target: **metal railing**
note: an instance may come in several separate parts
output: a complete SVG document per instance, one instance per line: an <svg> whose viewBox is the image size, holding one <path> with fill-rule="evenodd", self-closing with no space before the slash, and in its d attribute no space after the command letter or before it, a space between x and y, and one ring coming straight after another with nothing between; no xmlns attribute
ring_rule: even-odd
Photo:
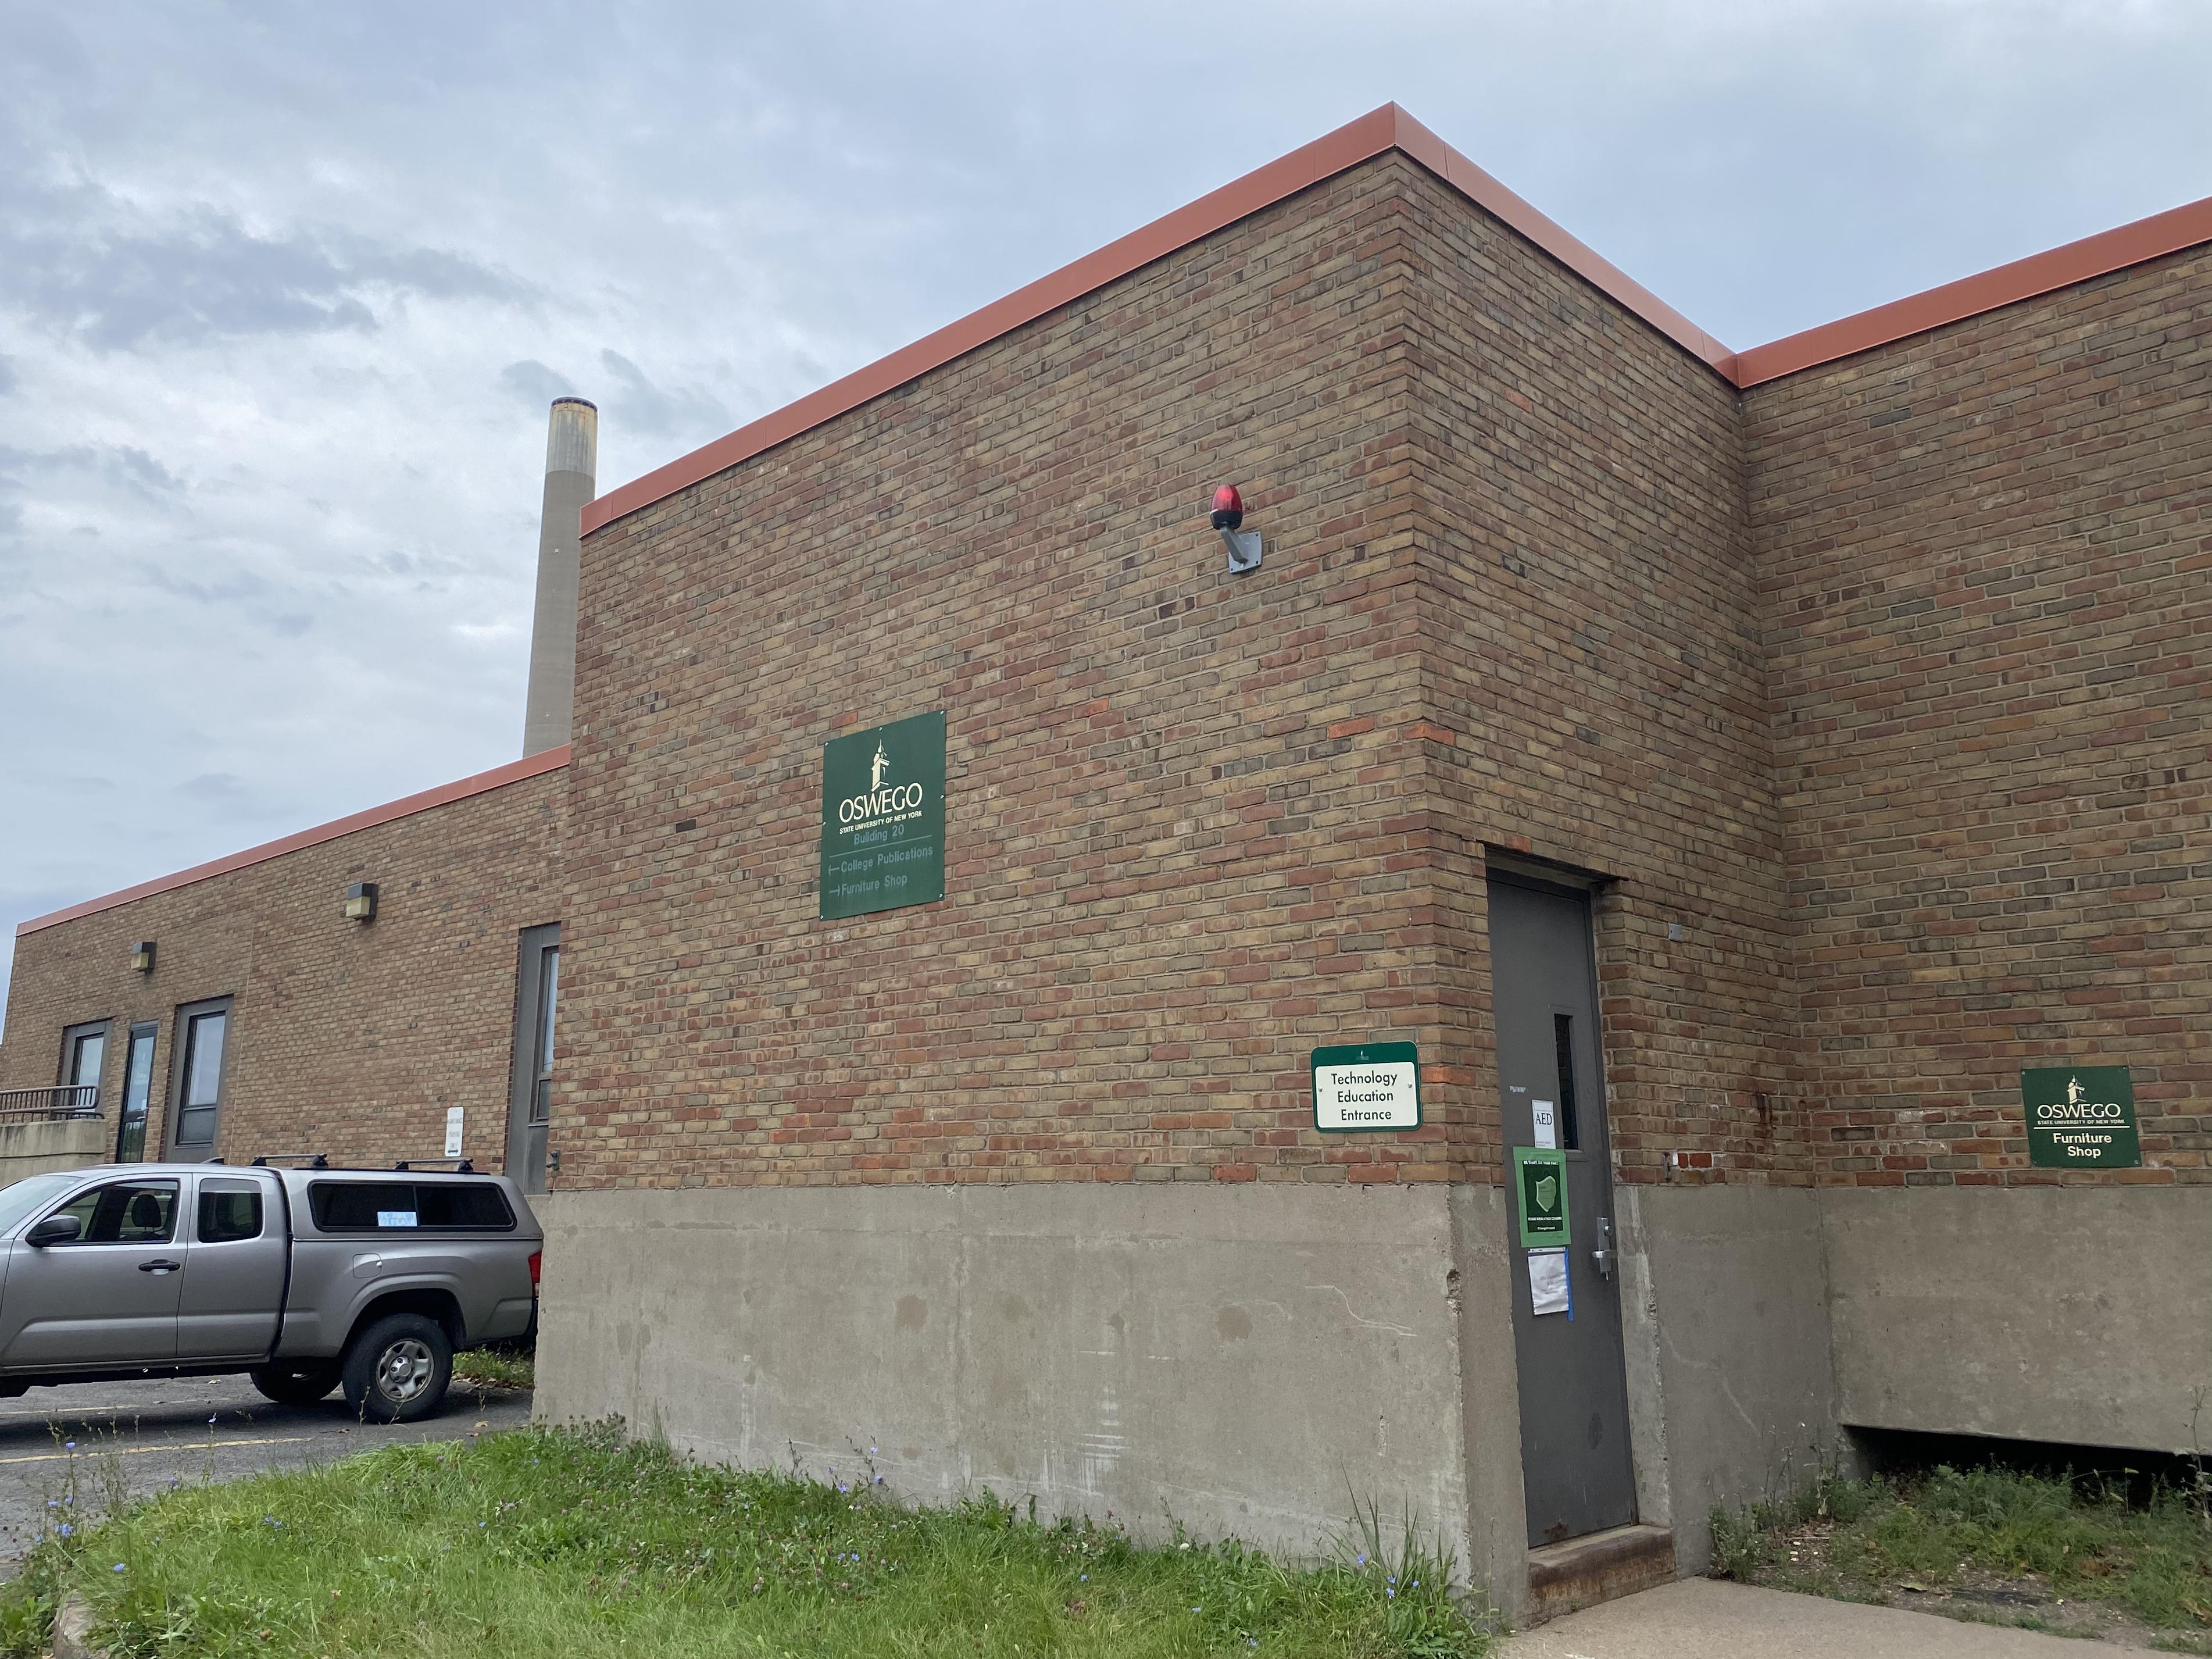
<svg viewBox="0 0 2212 1659"><path fill-rule="evenodd" d="M99 1086L88 1084L0 1090L0 1122L50 1119L59 1120L99 1118Z"/></svg>

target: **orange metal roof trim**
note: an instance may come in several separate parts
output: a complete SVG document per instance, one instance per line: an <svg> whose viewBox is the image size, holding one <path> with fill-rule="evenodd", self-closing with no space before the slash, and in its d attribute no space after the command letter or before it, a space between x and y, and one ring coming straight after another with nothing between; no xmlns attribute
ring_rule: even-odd
<svg viewBox="0 0 2212 1659"><path fill-rule="evenodd" d="M1401 150L1741 389L2212 240L2212 197L1743 352L1735 354L1443 142L1395 104L1372 112L876 362L594 500L581 511L581 529L587 534L763 452L1212 233L1389 149Z"/></svg>
<svg viewBox="0 0 2212 1659"><path fill-rule="evenodd" d="M61 924L244 868L557 770L568 763L571 750L565 744L507 765L363 811L136 886L19 923L15 934L19 938Z"/></svg>

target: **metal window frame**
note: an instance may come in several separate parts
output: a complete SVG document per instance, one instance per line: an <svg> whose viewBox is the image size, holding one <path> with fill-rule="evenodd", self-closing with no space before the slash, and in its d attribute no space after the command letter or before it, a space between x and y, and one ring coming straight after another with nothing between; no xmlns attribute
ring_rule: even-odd
<svg viewBox="0 0 2212 1659"><path fill-rule="evenodd" d="M83 1039L96 1033L106 1041L112 1034L115 1021L112 1016L70 1024L63 1028L60 1052L56 1077L57 1086L63 1088L76 1086L72 1073L76 1048ZM108 1057L104 1047L99 1073L93 1081L97 1091L105 1094L105 1074L108 1065Z"/></svg>
<svg viewBox="0 0 2212 1659"><path fill-rule="evenodd" d="M173 1016L170 1065L161 1143L167 1162L185 1162L176 1136L184 1107L184 1094L193 1046L192 1022L198 1018L219 1012L226 1016L224 1046L216 1080L215 1131L208 1144L208 1161L214 1159L221 1142L222 1110L229 1094L228 1077L234 1061L236 1030L234 996L226 995L179 1005Z"/></svg>
<svg viewBox="0 0 2212 1659"><path fill-rule="evenodd" d="M155 1118L159 1101L161 1022L152 1020L132 1022L127 1026L123 1071L117 1095L116 1131L113 1145L113 1162L118 1164L145 1162L145 1134ZM123 1140L128 1128L131 1052L143 1036L149 1046L147 1096L137 1157L125 1160L123 1155Z"/></svg>

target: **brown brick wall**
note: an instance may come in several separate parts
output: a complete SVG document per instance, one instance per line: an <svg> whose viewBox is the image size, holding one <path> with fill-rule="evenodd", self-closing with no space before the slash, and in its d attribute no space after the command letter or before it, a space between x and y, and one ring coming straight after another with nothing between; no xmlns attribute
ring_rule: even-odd
<svg viewBox="0 0 2212 1659"><path fill-rule="evenodd" d="M1486 839L1625 877L1602 918L1620 1144L1645 1174L1673 1147L1721 1148L1763 1178L1778 1167L1775 1035L1780 910L1735 402L1722 381L1395 156L1354 168L775 449L595 533L586 546L560 1105L563 1185L1018 1179L1409 1180L1494 1175L1498 1156L1481 931ZM820 746L839 731L940 706L950 721L950 894L943 904L827 924L816 918ZM1310 1130L1308 1050L1373 1034L1419 1040L1432 1124L1418 1136L1320 1137ZM1269 549L1261 573L1232 580L1201 515L1214 483L1242 483Z"/></svg>
<svg viewBox="0 0 2212 1659"><path fill-rule="evenodd" d="M1405 532L1407 371L1393 345L1403 304L1392 288L1406 162L1342 174L781 447L591 535L584 553L564 1022L555 1131L564 1184L1111 1179L1434 1178L1444 1173L1443 1131L1322 1144L1308 1130L1306 1051L1346 1031L1434 1032L1415 949L1419 698L1414 552ZM842 730L938 707L948 713L948 898L941 903L825 924L816 918L821 745ZM1215 484L1238 481L1269 547L1261 572L1233 580L1203 515Z"/></svg>
<svg viewBox="0 0 2212 1659"><path fill-rule="evenodd" d="M2029 1183L2063 1178L2027 1166L2017 1071L2037 1064L2124 1064L2132 1067L2147 1168L2064 1180L2205 1181L2212 1062L2212 874L2205 839L2212 785L2206 693L2212 661L2212 253L2197 249L1754 388L1745 399L1789 877L1802 933L1803 1080L1820 1178L1854 1184Z"/></svg>
<svg viewBox="0 0 2212 1659"><path fill-rule="evenodd" d="M1785 1097L1790 1069L1787 908L1777 875L1779 825L1769 778L1768 722L1744 493L1738 397L1719 376L1424 174L1408 193L1419 261L1412 275L1423 524L1425 669L1430 713L1431 839L1453 1062L1482 1138L1476 1161L1493 1171L1499 1158L1486 930L1486 848L1504 847L1610 877L1595 914L1610 1120L1617 1170L1627 1180L1806 1180L1802 1135ZM1668 1173L1668 1153L1708 1158L1714 1174Z"/></svg>
<svg viewBox="0 0 2212 1659"><path fill-rule="evenodd" d="M264 1151L325 1150L337 1161L375 1164L441 1153L447 1107L466 1107L464 1150L485 1169L502 1162L520 930L561 918L555 863L566 779L557 770L40 930L17 939L0 1067L0 1087L40 1087L57 1081L64 1026L112 1019L100 1102L112 1138L131 1022L159 1021L149 1156L159 1156L173 1072L175 1009L224 995L234 997L218 1152L235 1162ZM380 886L379 915L365 925L339 913L346 887L367 880ZM128 967L131 942L156 941L156 968L149 977Z"/></svg>

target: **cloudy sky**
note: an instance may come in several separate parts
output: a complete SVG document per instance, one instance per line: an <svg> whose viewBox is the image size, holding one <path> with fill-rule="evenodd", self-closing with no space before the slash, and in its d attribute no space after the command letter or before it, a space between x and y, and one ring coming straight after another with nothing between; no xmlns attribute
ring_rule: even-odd
<svg viewBox="0 0 2212 1659"><path fill-rule="evenodd" d="M672 458L1382 102L1393 100L1732 346L1741 348L2212 192L2212 8L2197 0L1460 0L893 4L269 4L9 0L0 20L0 955L17 920L504 761L519 751L546 400L574 391L600 404L602 489Z"/></svg>

